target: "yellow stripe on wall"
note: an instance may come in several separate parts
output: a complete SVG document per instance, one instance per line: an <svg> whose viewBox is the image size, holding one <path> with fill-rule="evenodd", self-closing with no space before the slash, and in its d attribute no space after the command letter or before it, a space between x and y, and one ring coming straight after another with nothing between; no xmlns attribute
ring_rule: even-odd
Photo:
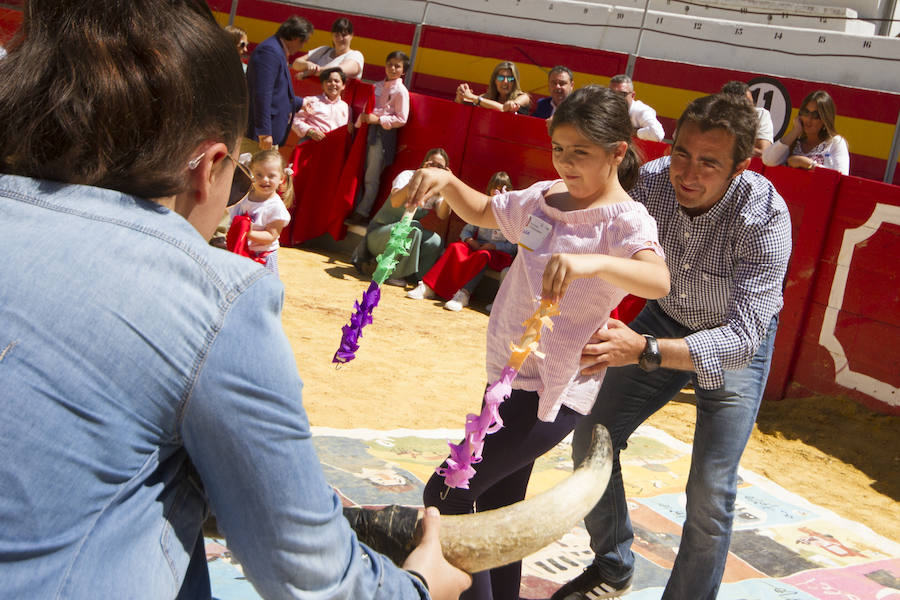
<svg viewBox="0 0 900 600"><path fill-rule="evenodd" d="M403 51L409 55L411 51L411 46L397 43L358 36L354 36L352 43L353 49L363 53L366 63L370 65L381 65L385 63L385 59L388 54L397 50ZM249 41L257 44L274 35L278 28L279 24L271 21L246 17L236 16L234 24L247 32ZM324 30L316 30L304 47L308 50L321 46L328 46L332 44L332 37L330 31ZM217 22L223 26L227 24L229 16L227 13L214 13Z"/></svg>
<svg viewBox="0 0 900 600"><path fill-rule="evenodd" d="M506 58L491 57L420 47L416 58L415 71L419 73L487 86L489 77L495 66ZM835 124L839 133L847 139L851 152L884 160L888 158L895 125L880 122L837 115ZM689 103L707 92L650 84L635 80L636 97L654 108L660 116L676 120ZM382 64L387 54L395 50L411 53L411 46L362 37L354 37L353 48L362 52L370 65ZM533 94L548 95L547 71L535 65L515 63L519 69L522 89ZM270 21L237 16L234 24L246 31L251 42L258 43L275 33L279 24ZM576 88L591 84L608 85L610 77L575 71ZM311 49L323 45L330 45L332 41L330 31L315 31L306 47ZM228 21L228 13L216 12L216 19L223 27ZM673 132L667 131L670 137Z"/></svg>
<svg viewBox="0 0 900 600"><path fill-rule="evenodd" d="M835 126L840 135L846 138L851 153L872 157L884 160L888 158L895 127L890 124L858 118L836 115ZM636 97L653 107L660 116L677 119L688 104L695 99L705 95L707 93L675 88L646 84L636 81L635 85ZM797 110L792 110L791 120L797 116ZM667 137L675 132L667 131Z"/></svg>

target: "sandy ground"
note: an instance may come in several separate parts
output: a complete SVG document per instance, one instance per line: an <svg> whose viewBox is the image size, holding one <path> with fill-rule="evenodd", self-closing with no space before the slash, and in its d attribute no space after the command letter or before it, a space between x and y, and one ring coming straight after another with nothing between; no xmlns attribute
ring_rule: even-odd
<svg viewBox="0 0 900 600"><path fill-rule="evenodd" d="M312 425L342 428L396 429L463 428L465 413L478 411L484 384L484 337L488 316L484 311L486 286L479 287L472 306L456 314L443 309L439 301L407 299L400 288L383 285L381 303L375 310L375 322L366 328L356 360L337 368L330 362L340 340L341 329L368 283L348 263L347 244L340 246L313 241L301 249L280 249L279 273L285 285L284 326L292 344L304 386L304 403ZM880 416L847 399L819 397L765 403L741 464L821 506L867 526L890 539L900 542L900 417ZM689 444L692 440L695 411L690 394L683 394L652 417L648 423Z"/></svg>

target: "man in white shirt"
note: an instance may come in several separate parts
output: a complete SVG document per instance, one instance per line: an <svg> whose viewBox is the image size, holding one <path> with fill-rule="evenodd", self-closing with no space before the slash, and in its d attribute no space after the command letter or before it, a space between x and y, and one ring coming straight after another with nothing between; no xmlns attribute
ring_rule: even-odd
<svg viewBox="0 0 900 600"><path fill-rule="evenodd" d="M774 127L770 112L766 108L756 106L748 84L740 81L730 81L722 86L720 92L740 97L746 97L757 113L758 123L757 135L754 146L753 156L761 156L764 150L774 142Z"/></svg>
<svg viewBox="0 0 900 600"><path fill-rule="evenodd" d="M641 139L662 142L665 134L662 124L658 121L655 110L648 105L635 99L633 80L627 75L621 74L611 78L609 88L625 97L629 107L629 114L632 124L636 130L636 136Z"/></svg>

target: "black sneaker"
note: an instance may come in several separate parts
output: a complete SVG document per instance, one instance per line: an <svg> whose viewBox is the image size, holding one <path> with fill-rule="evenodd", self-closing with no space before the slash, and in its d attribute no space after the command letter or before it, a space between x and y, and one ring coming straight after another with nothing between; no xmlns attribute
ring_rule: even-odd
<svg viewBox="0 0 900 600"><path fill-rule="evenodd" d="M567 583L554 593L550 600L596 600L608 598L616 598L627 593L631 590L632 576L620 582L611 582L601 575L598 568L594 563L584 569L583 573Z"/></svg>

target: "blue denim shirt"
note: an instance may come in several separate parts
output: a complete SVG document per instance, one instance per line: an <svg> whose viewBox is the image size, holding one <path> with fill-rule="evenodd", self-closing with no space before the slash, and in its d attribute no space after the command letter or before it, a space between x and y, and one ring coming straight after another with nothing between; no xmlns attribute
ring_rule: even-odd
<svg viewBox="0 0 900 600"><path fill-rule="evenodd" d="M214 511L230 548L261 595L267 598L427 598L418 581L357 541L341 513L341 501L324 479L301 400L301 381L280 321L283 291L278 279L253 262L209 246L186 220L160 205L108 190L0 175L0 210L4 223L0 239L0 499L0 595L11 598L174 598L184 586L207 588L205 560L190 562L208 506Z"/></svg>

